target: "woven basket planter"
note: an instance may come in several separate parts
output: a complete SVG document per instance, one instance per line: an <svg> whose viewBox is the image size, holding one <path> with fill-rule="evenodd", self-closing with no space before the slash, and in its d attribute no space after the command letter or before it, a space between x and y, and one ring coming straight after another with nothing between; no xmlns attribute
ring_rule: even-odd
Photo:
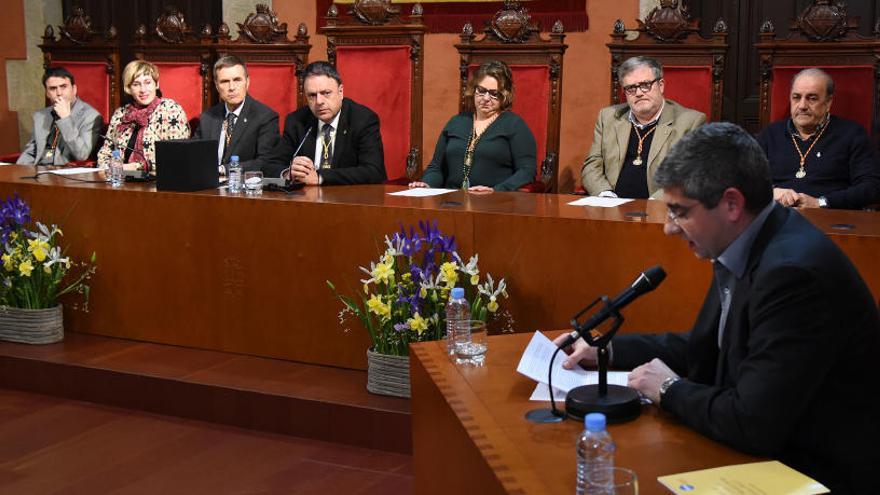
<svg viewBox="0 0 880 495"><path fill-rule="evenodd" d="M44 309L27 309L8 307L0 307L0 340L30 344L47 344L62 341L64 336L63 329L62 304L52 308Z"/></svg>
<svg viewBox="0 0 880 495"><path fill-rule="evenodd" d="M368 368L368 377L367 388L369 392L376 394L410 398L410 390L409 357L383 354L373 352L370 348L367 352Z"/></svg>

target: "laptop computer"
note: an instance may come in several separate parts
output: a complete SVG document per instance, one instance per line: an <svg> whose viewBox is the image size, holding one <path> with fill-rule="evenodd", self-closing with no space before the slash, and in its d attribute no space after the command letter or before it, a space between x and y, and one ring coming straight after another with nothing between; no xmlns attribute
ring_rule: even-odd
<svg viewBox="0 0 880 495"><path fill-rule="evenodd" d="M217 160L218 141L209 139L190 139L188 140L177 140L159 141L155 143L156 163L156 188L160 191L195 191L219 187L219 174Z"/></svg>

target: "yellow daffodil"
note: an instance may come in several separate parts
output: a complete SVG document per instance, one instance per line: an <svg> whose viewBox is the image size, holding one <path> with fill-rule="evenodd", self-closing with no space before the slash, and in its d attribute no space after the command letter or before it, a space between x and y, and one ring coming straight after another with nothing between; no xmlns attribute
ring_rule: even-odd
<svg viewBox="0 0 880 495"><path fill-rule="evenodd" d="M28 278L33 270L33 266L29 260L25 260L24 262L20 263L18 268L22 276L27 276Z"/></svg>
<svg viewBox="0 0 880 495"><path fill-rule="evenodd" d="M420 335L428 328L428 322L424 318L423 319L417 311L413 316L413 317L408 319L407 323L410 328L414 330Z"/></svg>
<svg viewBox="0 0 880 495"><path fill-rule="evenodd" d="M497 311L499 307L499 305L497 302L495 296L491 297L489 302L486 306L489 311L493 313Z"/></svg>
<svg viewBox="0 0 880 495"><path fill-rule="evenodd" d="M447 287L453 287L458 280L457 264L454 262L444 262L440 267L441 278L446 282Z"/></svg>
<svg viewBox="0 0 880 495"><path fill-rule="evenodd" d="M473 274L470 279L470 283L475 286L478 285L479 281L479 275L477 274Z"/></svg>
<svg viewBox="0 0 880 495"><path fill-rule="evenodd" d="M379 283L388 283L394 277L394 273L393 264L379 263L372 269L371 276Z"/></svg>
<svg viewBox="0 0 880 495"><path fill-rule="evenodd" d="M0 260L2 260L4 268L8 271L12 271L14 268L13 259L12 255L8 254L9 253L4 253L1 257L0 255Z"/></svg>
<svg viewBox="0 0 880 495"><path fill-rule="evenodd" d="M42 239L33 239L31 240L27 240L28 246L28 252L32 253L35 260L39 262L43 262L46 258L50 247L48 242Z"/></svg>
<svg viewBox="0 0 880 495"><path fill-rule="evenodd" d="M390 316L390 305L383 302L377 295L373 294L367 302L367 306L369 311L384 319Z"/></svg>
<svg viewBox="0 0 880 495"><path fill-rule="evenodd" d="M18 234L16 231L12 231L9 235L9 239L12 241L14 241L18 239Z"/></svg>

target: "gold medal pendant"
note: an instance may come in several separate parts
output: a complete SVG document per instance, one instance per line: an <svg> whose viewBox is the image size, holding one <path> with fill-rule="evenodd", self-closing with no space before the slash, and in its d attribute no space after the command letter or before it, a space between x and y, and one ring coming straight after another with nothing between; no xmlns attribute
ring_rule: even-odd
<svg viewBox="0 0 880 495"><path fill-rule="evenodd" d="M801 179L805 177L806 175L805 169L802 167L796 172L795 176L796 178Z"/></svg>
<svg viewBox="0 0 880 495"><path fill-rule="evenodd" d="M640 156L633 160L632 164L636 166L641 166L643 162Z"/></svg>

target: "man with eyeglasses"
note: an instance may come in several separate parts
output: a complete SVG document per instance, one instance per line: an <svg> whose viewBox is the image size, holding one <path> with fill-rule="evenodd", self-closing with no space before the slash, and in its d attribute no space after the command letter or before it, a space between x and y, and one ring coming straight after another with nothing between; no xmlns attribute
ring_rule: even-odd
<svg viewBox="0 0 880 495"><path fill-rule="evenodd" d="M654 171L661 162L671 146L685 134L706 122L706 116L702 113L684 107L664 97L663 65L651 57L639 56L626 60L616 70L628 102L601 109L597 118L592 146L582 168L581 176L584 189L591 195L597 196L635 198L659 198L660 189L651 178Z"/></svg>
<svg viewBox="0 0 880 495"><path fill-rule="evenodd" d="M836 244L796 211L774 203L769 165L761 147L746 131L731 123L711 123L692 131L675 145L653 175L669 211L663 232L681 237L698 258L712 260L714 276L691 332L659 335L624 334L614 337L610 353L613 367L632 370L628 385L692 428L716 440L753 455L777 459L821 481L835 493L876 493L876 450L880 440L880 395L876 394L875 361L880 342L880 318L874 298L854 266ZM594 364L596 351L580 340L562 366L569 367L582 360Z"/></svg>
<svg viewBox="0 0 880 495"><path fill-rule="evenodd" d="M773 178L775 199L786 207L859 209L880 202L880 162L876 151L863 127L859 124L831 114L834 91L834 82L830 75L817 67L801 70L792 80L790 94L790 117L769 125L758 135L758 140L768 157Z"/></svg>
<svg viewBox="0 0 880 495"><path fill-rule="evenodd" d="M272 153L270 174L311 186L349 184L367 184L383 182L387 178L384 163L384 155L378 115L370 109L343 96L342 78L334 66L324 60L308 64L301 77L308 105L300 108L286 117L284 131L278 146Z"/></svg>
<svg viewBox="0 0 880 495"><path fill-rule="evenodd" d="M267 163L267 157L277 144L279 139L279 116L274 110L248 95L250 80L245 62L236 56L223 56L213 66L215 86L221 101L201 114L198 128L193 137L199 139L218 139L217 159L223 174L231 156L238 156L243 170L263 171Z"/></svg>

